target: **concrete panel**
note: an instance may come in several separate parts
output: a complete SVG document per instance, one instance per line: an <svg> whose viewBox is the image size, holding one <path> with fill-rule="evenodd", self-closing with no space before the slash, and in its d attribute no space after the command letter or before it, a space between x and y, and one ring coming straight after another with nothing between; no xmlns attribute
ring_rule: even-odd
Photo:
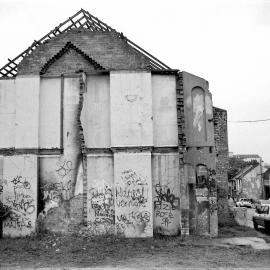
<svg viewBox="0 0 270 270"><path fill-rule="evenodd" d="M114 166L115 188L115 217L117 233L125 235L127 237L151 237L153 234L153 217L152 188L151 165L151 153L119 153L114 153Z"/></svg>
<svg viewBox="0 0 270 270"><path fill-rule="evenodd" d="M153 128L152 101L151 78L151 73L147 72L123 72L111 72L110 77L111 112L111 144L113 147L122 146L153 146Z"/></svg>
<svg viewBox="0 0 270 270"><path fill-rule="evenodd" d="M154 231L163 235L177 235L180 230L180 189L179 166L179 157L178 153L158 154L154 153L152 157L153 186L154 214Z"/></svg>
<svg viewBox="0 0 270 270"><path fill-rule="evenodd" d="M186 142L187 146L214 146L214 130L213 119L212 98L211 94L208 89L208 82L201 78L186 72L182 72L183 76L184 96L185 123L185 128L187 141Z"/></svg>
<svg viewBox="0 0 270 270"><path fill-rule="evenodd" d="M37 179L38 168L37 163L37 156L33 155L23 155L19 156L8 156L4 157L3 176L3 203L11 208L11 216L3 222L3 237L11 236L9 237L25 236L30 234L35 231L36 220L37 216L37 188L38 186Z"/></svg>
<svg viewBox="0 0 270 270"><path fill-rule="evenodd" d="M88 229L91 235L114 234L115 232L115 216L114 195L114 191L113 164L113 156L110 154L95 154L87 156L87 221Z"/></svg>
<svg viewBox="0 0 270 270"><path fill-rule="evenodd" d="M1 129L0 136L0 148L7 148L14 147L15 145L15 107L16 99L15 80L7 79L9 80L0 80L0 131Z"/></svg>
<svg viewBox="0 0 270 270"><path fill-rule="evenodd" d="M83 113L85 118L86 124L86 129L84 133L86 135L85 140L87 148L106 148L110 147L110 83L110 79L108 75L104 75L100 76L88 76L87 81L87 93L84 102L82 115Z"/></svg>
<svg viewBox="0 0 270 270"><path fill-rule="evenodd" d="M60 128L61 122L60 115L60 110L61 100L60 102L61 94L61 78L42 78L40 84L40 103L39 126L39 144L40 148L60 148Z"/></svg>
<svg viewBox="0 0 270 270"><path fill-rule="evenodd" d="M176 82L175 75L152 75L152 84L153 106L153 122L154 142L154 146L158 147L167 146L178 146L178 130L177 121L176 98Z"/></svg>
<svg viewBox="0 0 270 270"><path fill-rule="evenodd" d="M39 144L38 142L39 116L39 95L40 79L38 76L28 77L22 77L18 76L15 80L16 86L16 121L15 127L16 137L15 148L38 148Z"/></svg>

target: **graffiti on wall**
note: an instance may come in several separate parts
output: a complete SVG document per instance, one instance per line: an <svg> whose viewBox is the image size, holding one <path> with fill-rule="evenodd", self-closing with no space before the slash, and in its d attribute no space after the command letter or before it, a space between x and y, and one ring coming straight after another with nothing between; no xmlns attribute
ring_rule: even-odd
<svg viewBox="0 0 270 270"><path fill-rule="evenodd" d="M140 235L146 232L147 228L151 225L151 213L146 210L148 206L151 202L151 198L149 198L149 188L146 179L135 171L131 169L126 169L121 172L121 185L116 186L115 195L116 202L116 206L119 210L116 216L116 229L118 234L124 234L126 230L132 231Z"/></svg>
<svg viewBox="0 0 270 270"><path fill-rule="evenodd" d="M35 204L35 200L32 196L31 191L31 185L29 181L27 181L26 177L16 176L11 180L12 186L13 184L12 192L5 197L5 203L11 210L10 216L3 222L3 228L11 228L16 229L21 231L25 228L33 228L34 224L32 222L31 215L35 212L36 208Z"/></svg>
<svg viewBox="0 0 270 270"><path fill-rule="evenodd" d="M65 161L60 162L57 164L58 166L56 170L56 173L61 177L59 178L64 178L68 177L71 173L72 169L72 161L68 160L63 160Z"/></svg>
<svg viewBox="0 0 270 270"><path fill-rule="evenodd" d="M72 197L73 188L72 179L73 166L72 161L64 159L62 162L62 160L57 162L55 171L57 176L58 180L57 182L51 182L47 183L42 186L41 185L42 198L44 202L47 202L56 203L55 205L62 201L70 200Z"/></svg>
<svg viewBox="0 0 270 270"><path fill-rule="evenodd" d="M174 195L170 188L166 185L162 185L159 183L155 185L154 210L155 216L155 218L157 222L156 222L159 226L167 228L173 223L175 222L176 215L175 211L179 211L180 209L180 198Z"/></svg>
<svg viewBox="0 0 270 270"><path fill-rule="evenodd" d="M90 188L88 192L88 199L90 204L89 213L92 219L88 223L88 228L91 232L93 234L97 235L109 233L114 233L115 216L114 203L113 189L107 185L103 187L99 188Z"/></svg>
<svg viewBox="0 0 270 270"><path fill-rule="evenodd" d="M71 199L70 198L70 196L72 185L70 179L69 181L65 183L61 182L57 183L50 183L46 184L43 186L41 188L43 195L43 199L44 201L51 200L58 203L58 202Z"/></svg>

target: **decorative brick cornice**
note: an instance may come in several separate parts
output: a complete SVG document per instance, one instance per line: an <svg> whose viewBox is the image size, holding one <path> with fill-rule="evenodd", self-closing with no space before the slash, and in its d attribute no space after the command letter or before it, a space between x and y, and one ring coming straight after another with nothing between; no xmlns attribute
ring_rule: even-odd
<svg viewBox="0 0 270 270"><path fill-rule="evenodd" d="M92 65L93 65L96 70L104 70L106 69L99 64L93 59L84 52L77 47L73 44L71 42L67 42L65 46L56 54L46 62L43 66L40 71L40 75L42 75L46 73L49 68L55 61L59 59L66 53L70 50L72 49L82 56Z"/></svg>

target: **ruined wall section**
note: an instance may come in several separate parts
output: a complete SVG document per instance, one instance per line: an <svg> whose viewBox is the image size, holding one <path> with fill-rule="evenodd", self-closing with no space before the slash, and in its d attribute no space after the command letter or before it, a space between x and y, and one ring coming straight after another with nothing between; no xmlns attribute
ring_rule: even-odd
<svg viewBox="0 0 270 270"><path fill-rule="evenodd" d="M230 221L231 217L228 211L228 170L229 166L228 147L228 142L227 119L227 111L213 106L214 120L214 134L216 153L216 179L218 187L217 189L218 195L218 216L219 224L222 225Z"/></svg>
<svg viewBox="0 0 270 270"><path fill-rule="evenodd" d="M184 156L186 149L186 139L185 124L184 95L183 74L179 72L176 77L176 108L177 112L178 142L179 166L180 190L180 220L181 224L180 226L182 235L189 235L189 200L188 193L187 176L185 175L184 164Z"/></svg>
<svg viewBox="0 0 270 270"><path fill-rule="evenodd" d="M211 94L208 89L208 82L201 78L186 72L182 72L184 95L184 108L186 147L184 154L184 173L185 177L181 187L185 196L183 197L186 207L189 211L185 213L185 219L188 224L189 232L187 233L205 235L217 235L217 198L215 175L215 167L214 130L213 121L212 98Z"/></svg>

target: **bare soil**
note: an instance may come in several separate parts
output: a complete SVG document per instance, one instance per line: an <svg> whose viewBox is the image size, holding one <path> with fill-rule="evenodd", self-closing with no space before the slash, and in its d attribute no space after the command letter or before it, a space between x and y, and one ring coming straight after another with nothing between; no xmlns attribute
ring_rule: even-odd
<svg viewBox="0 0 270 270"><path fill-rule="evenodd" d="M142 268L153 267L244 267L270 267L270 250L258 251L254 250L250 247L218 247L213 245L214 239L203 237L197 237L193 236L185 237L159 237L143 239L128 239L113 237L97 237L93 238L80 235L67 235L46 234L42 235L24 238L8 239L0 239L0 268L7 268L17 267L26 268L51 267L130 267ZM235 226L220 228L220 233L219 237L263 236L266 241L270 242L270 236L246 227Z"/></svg>

